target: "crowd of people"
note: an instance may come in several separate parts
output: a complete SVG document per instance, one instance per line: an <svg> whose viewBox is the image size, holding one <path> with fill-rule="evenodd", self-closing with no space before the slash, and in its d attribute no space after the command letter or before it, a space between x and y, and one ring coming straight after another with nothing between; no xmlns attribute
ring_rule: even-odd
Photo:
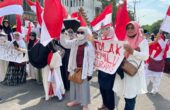
<svg viewBox="0 0 170 110"><path fill-rule="evenodd" d="M95 63L95 48L92 42L96 39L107 41L112 41L110 40L118 41L114 31L114 27L111 25L105 26L101 26L100 33L93 32L87 27L81 27L83 26L75 27L78 29L67 28L63 28L61 32L60 40L53 39L47 46L44 46L40 43L39 38L41 29L35 25L32 30L29 34L29 40L27 41L25 36L21 33L16 31L16 29L11 29L9 21L5 19L0 27L0 39L8 41L12 43L14 48L15 49L24 53L28 53L29 62L18 63L9 61L0 60L0 78L1 84L8 86L15 86L26 83L27 78L33 79L43 83L45 94L45 100L49 100L50 97L57 96L61 102L64 98L66 90L70 92L70 101L66 105L69 107L79 105L83 106L82 110L89 110L88 106L90 103L90 80L92 79L95 68L94 61ZM98 78L99 88L102 98L102 105L97 110L116 110L115 99L115 93L119 95L124 97L125 101L125 106L124 110L135 110L136 99L139 94L144 94L148 92L147 87L151 81L153 85L152 91L149 91L150 93L155 94L159 92L159 88L162 76L164 72L170 74L170 48L170 35L168 40L165 40L165 36L161 31L155 36L152 34L149 38L142 32L139 24L134 21L130 21L126 26L126 34L125 41L127 42L124 46L125 53L125 58L127 61L134 60L138 65L138 71L134 76L130 76L123 71L120 65L116 72L112 74L112 75L100 70L96 70L98 74ZM80 80L73 80L75 74L80 75Z"/></svg>

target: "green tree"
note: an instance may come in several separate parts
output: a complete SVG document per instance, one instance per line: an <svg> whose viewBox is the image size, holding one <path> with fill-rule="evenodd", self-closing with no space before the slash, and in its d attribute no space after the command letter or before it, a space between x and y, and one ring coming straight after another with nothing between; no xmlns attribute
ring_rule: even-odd
<svg viewBox="0 0 170 110"><path fill-rule="evenodd" d="M164 20L159 20L150 25L143 25L142 28L147 30L148 32L153 33L155 34L159 32L160 27L163 21Z"/></svg>

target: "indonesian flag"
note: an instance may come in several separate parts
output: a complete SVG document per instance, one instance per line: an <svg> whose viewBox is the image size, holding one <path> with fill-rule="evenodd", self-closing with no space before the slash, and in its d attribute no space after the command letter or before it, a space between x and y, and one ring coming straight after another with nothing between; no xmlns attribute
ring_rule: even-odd
<svg viewBox="0 0 170 110"><path fill-rule="evenodd" d="M22 23L20 15L16 15L16 31L22 33L22 30L21 29Z"/></svg>
<svg viewBox="0 0 170 110"><path fill-rule="evenodd" d="M118 8L116 15L115 24L115 32L117 36L118 40L124 40L125 39L126 31L126 26L127 24L130 20L128 13L127 6L127 0L125 0L123 4L124 5L119 5Z"/></svg>
<svg viewBox="0 0 170 110"><path fill-rule="evenodd" d="M61 28L62 30L63 19L63 15L62 10L63 12L61 1L59 0L45 0L45 6L43 16L42 23L42 27L40 41L45 47L52 39L58 39L60 38Z"/></svg>
<svg viewBox="0 0 170 110"><path fill-rule="evenodd" d="M166 32L170 33L170 6L169 6L166 16L161 26L161 30Z"/></svg>
<svg viewBox="0 0 170 110"><path fill-rule="evenodd" d="M35 1L37 2L32 2L31 0L27 0L27 2L33 12L36 13L38 24L41 25L42 24L42 20L41 15L44 9L40 4L38 0Z"/></svg>
<svg viewBox="0 0 170 110"><path fill-rule="evenodd" d="M0 16L0 24L1 26L4 18L4 17L3 15L1 18Z"/></svg>
<svg viewBox="0 0 170 110"><path fill-rule="evenodd" d="M26 36L26 42L28 43L30 38L30 34L32 30L31 23L30 21L28 25L28 30Z"/></svg>
<svg viewBox="0 0 170 110"><path fill-rule="evenodd" d="M83 17L82 18L82 14L81 16L78 12L73 12L71 15L72 18L75 18L79 20L80 21L80 25L84 27L88 26L87 25Z"/></svg>
<svg viewBox="0 0 170 110"><path fill-rule="evenodd" d="M22 15L23 14L22 1L23 0L2 0L4 1L0 1L0 18L2 16L14 14Z"/></svg>
<svg viewBox="0 0 170 110"><path fill-rule="evenodd" d="M66 19L68 17L68 13L65 7L62 5L63 18Z"/></svg>
<svg viewBox="0 0 170 110"><path fill-rule="evenodd" d="M27 2L33 12L36 13L36 3L31 1L32 0L27 0Z"/></svg>
<svg viewBox="0 0 170 110"><path fill-rule="evenodd" d="M37 20L41 27L42 23L42 16L41 16L44 9L42 8L38 0L36 0L36 12Z"/></svg>
<svg viewBox="0 0 170 110"><path fill-rule="evenodd" d="M99 15L91 22L91 26L92 26L94 31L96 31L100 30L102 25L107 25L112 23L112 4L109 5L102 11L100 15Z"/></svg>

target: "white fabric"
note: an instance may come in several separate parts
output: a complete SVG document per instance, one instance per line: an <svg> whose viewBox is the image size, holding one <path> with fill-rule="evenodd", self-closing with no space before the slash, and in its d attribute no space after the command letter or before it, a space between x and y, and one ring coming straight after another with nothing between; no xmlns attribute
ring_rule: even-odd
<svg viewBox="0 0 170 110"><path fill-rule="evenodd" d="M160 83L163 73L164 72L158 72L152 71L148 69L148 65L146 65L146 72L145 70L146 74L145 72L146 76L147 84L150 82L154 83L153 84L152 92L158 92L159 90ZM162 50L161 53L156 57L152 59L156 60L162 60L163 59L164 51L166 46L166 42L162 40L164 39L159 39L161 40L158 40L159 45L160 44Z"/></svg>
<svg viewBox="0 0 170 110"><path fill-rule="evenodd" d="M160 29L163 31L170 33L170 16L167 15L162 24Z"/></svg>
<svg viewBox="0 0 170 110"><path fill-rule="evenodd" d="M159 73L156 73L154 72L152 73L156 75L152 76L148 76L146 77L147 87L151 81L152 85L153 83L152 88L151 92L153 93L157 93L159 90L160 82L163 74ZM151 72L153 71L149 71Z"/></svg>
<svg viewBox="0 0 170 110"><path fill-rule="evenodd" d="M48 30L45 23L44 19L42 19L41 33L40 39L40 43L42 43L45 47L52 39L49 32L48 31ZM42 18L43 14L43 12L41 16Z"/></svg>
<svg viewBox="0 0 170 110"><path fill-rule="evenodd" d="M147 92L145 76L144 66L144 62L149 56L149 48L147 40L143 40L139 45L141 51L140 52L136 51L134 51L133 55L130 55L127 60L131 60L131 59L136 61L138 64L139 65L142 60L142 63L138 71L135 76L132 77L127 75L128 74L124 73L124 78L125 79L121 80L119 75L116 75L115 81L113 89L118 95L122 95L126 98L130 98L129 99L136 97L139 94L143 94Z"/></svg>
<svg viewBox="0 0 170 110"><path fill-rule="evenodd" d="M7 6L0 8L0 17L3 16L14 14L17 14L22 15L23 13L23 9L21 5L10 5L8 6Z"/></svg>
<svg viewBox="0 0 170 110"><path fill-rule="evenodd" d="M53 63L49 64L53 67L56 67L52 69L54 69L54 71L52 74L50 68L48 65L42 69L42 73L43 83L45 94L45 99L48 100L50 99L48 98L52 97L48 95L49 89L49 85L51 81L52 80L50 80L52 76L50 75L54 74L54 78L55 82L54 81L55 86L56 87L52 89L54 89L54 94L56 97L57 95L60 100L62 99L62 94L65 94L65 91L63 83L61 76L61 74L60 67L62 63L61 62L61 57L57 55L59 55L57 51L56 53L54 53L52 58L51 61ZM56 64L56 65L54 64L55 62Z"/></svg>
<svg viewBox="0 0 170 110"><path fill-rule="evenodd" d="M164 51L166 46L166 42L162 39L159 39L158 42L161 47L162 50L161 53L156 57L152 59L156 60L162 60L163 59Z"/></svg>
<svg viewBox="0 0 170 110"><path fill-rule="evenodd" d="M29 63L28 65L27 63L27 71L28 75L31 79L35 79L38 80L38 69L33 66Z"/></svg>
<svg viewBox="0 0 170 110"><path fill-rule="evenodd" d="M102 25L104 26L111 23L112 21L111 22L112 18L112 13L108 14L103 18L104 19L99 22L94 26L93 25L93 30L96 31L100 30Z"/></svg>
<svg viewBox="0 0 170 110"><path fill-rule="evenodd" d="M92 76L93 72L94 65L95 55L95 51L92 43L90 42L86 42L88 43L86 47L85 45L84 56L83 63L82 78L82 79L86 79L88 75L89 76ZM65 47L65 48L69 48L71 49L70 54L68 67L68 71L72 74L73 74L75 69L77 68L76 59L77 52L78 46L83 42L81 42L76 39L71 40L67 40L65 39L65 35L63 35L60 37L60 41L61 45Z"/></svg>
<svg viewBox="0 0 170 110"><path fill-rule="evenodd" d="M0 60L0 82L3 81L6 75L8 64L8 62L3 60Z"/></svg>
<svg viewBox="0 0 170 110"><path fill-rule="evenodd" d="M29 7L31 8L31 9L35 14L36 12L36 7L37 6L33 5Z"/></svg>
<svg viewBox="0 0 170 110"><path fill-rule="evenodd" d="M13 35L18 34L19 34L19 40L16 40L16 41L18 44L20 48L26 49L27 48L26 45L25 41L22 39L24 38L23 34L22 34L18 32L14 32Z"/></svg>

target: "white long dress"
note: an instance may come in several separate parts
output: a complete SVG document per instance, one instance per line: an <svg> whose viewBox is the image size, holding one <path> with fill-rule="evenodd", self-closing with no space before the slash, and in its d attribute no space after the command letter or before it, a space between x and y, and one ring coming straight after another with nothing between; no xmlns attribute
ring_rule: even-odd
<svg viewBox="0 0 170 110"><path fill-rule="evenodd" d="M65 94L65 91L63 82L61 76L60 66L62 65L61 56L57 53L59 52L57 52L53 54L54 57L52 59L50 65L51 66L53 65L54 70L53 73L51 73L49 65L48 65L42 69L42 73L43 83L45 94L45 100L49 100L50 97L57 96L59 99L60 101L62 98L62 94ZM55 86L57 87L53 88L54 94L55 95L50 96L49 93L49 91L51 79L53 79L55 83ZM54 76L51 75L54 74Z"/></svg>
<svg viewBox="0 0 170 110"><path fill-rule="evenodd" d="M130 76L125 73L124 74L124 78L121 80L119 75L116 75L115 81L113 89L119 96L124 96L124 98L126 98L131 99L135 97L139 94L143 94L147 92L146 82L145 78L144 61L148 59L149 55L149 48L147 40L146 39L144 40L139 44L140 50L140 52L136 51L134 51L133 55L130 55L127 60L135 60L138 64L139 66L140 62L142 62L140 67L138 71L135 76Z"/></svg>
<svg viewBox="0 0 170 110"><path fill-rule="evenodd" d="M158 92L159 90L160 83L163 73L164 72L160 72L152 71L148 69L148 65L146 65L146 81L148 86L151 80L152 84L153 82L153 87L151 92L154 93ZM164 51L166 44L161 38L158 42L160 45L162 49L162 51L157 57L153 58L153 59L158 61L163 59Z"/></svg>
<svg viewBox="0 0 170 110"><path fill-rule="evenodd" d="M0 81L1 83L4 79L6 75L8 64L8 62L3 60L0 60Z"/></svg>

